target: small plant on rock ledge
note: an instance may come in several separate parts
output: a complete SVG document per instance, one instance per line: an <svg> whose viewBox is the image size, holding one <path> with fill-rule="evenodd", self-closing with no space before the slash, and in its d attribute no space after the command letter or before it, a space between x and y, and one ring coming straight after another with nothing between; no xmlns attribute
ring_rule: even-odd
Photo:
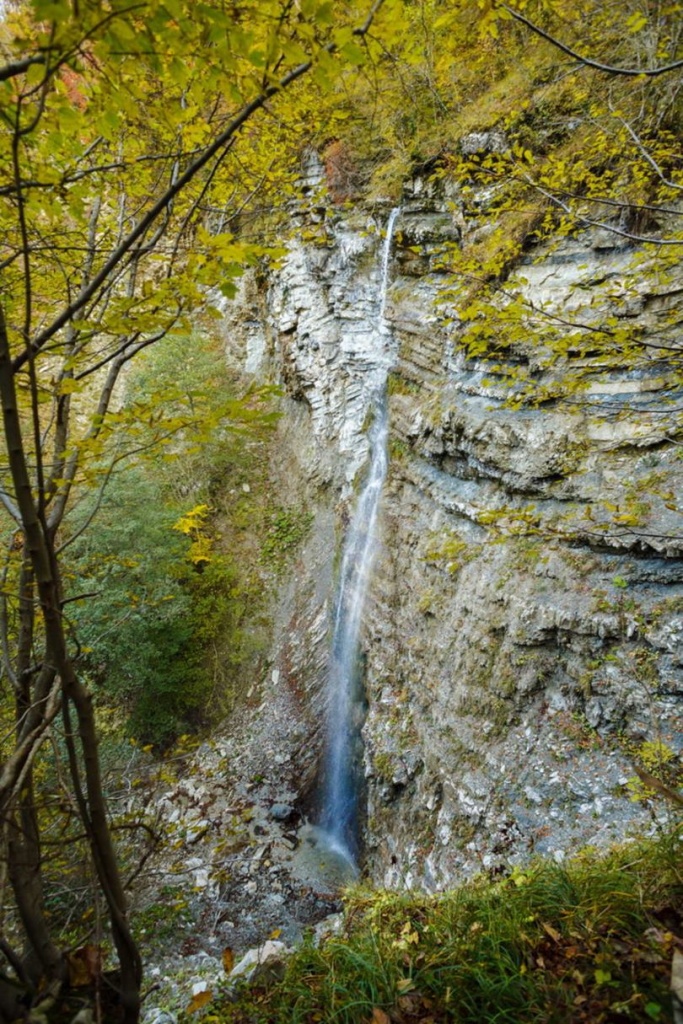
<svg viewBox="0 0 683 1024"><path fill-rule="evenodd" d="M266 516L268 524L265 537L262 544L261 561L270 567L278 574L283 572L288 560L309 531L314 517L312 512L282 506L278 506Z"/></svg>

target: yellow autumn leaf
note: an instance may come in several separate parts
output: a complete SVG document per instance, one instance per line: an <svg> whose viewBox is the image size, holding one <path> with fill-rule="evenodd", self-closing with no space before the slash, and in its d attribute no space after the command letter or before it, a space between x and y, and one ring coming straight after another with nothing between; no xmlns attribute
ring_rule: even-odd
<svg viewBox="0 0 683 1024"><path fill-rule="evenodd" d="M639 11L631 15L626 21L626 26L630 33L638 33L647 23L647 19L646 15Z"/></svg>
<svg viewBox="0 0 683 1024"><path fill-rule="evenodd" d="M211 990L205 990L195 994L186 1009L186 1013L193 1013L197 1012L207 1005L212 1000L212 994Z"/></svg>
<svg viewBox="0 0 683 1024"><path fill-rule="evenodd" d="M396 987L398 992L402 994L407 992L411 990L415 987L412 978L401 978L397 983Z"/></svg>
<svg viewBox="0 0 683 1024"><path fill-rule="evenodd" d="M64 377L59 383L58 390L60 395L68 395L76 393L82 390L84 385L80 382L71 377Z"/></svg>

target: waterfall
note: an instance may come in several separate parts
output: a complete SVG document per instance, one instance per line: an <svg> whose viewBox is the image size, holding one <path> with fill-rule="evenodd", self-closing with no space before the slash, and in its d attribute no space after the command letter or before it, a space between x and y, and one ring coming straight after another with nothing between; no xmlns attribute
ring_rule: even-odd
<svg viewBox="0 0 683 1024"><path fill-rule="evenodd" d="M388 467L388 414L386 388L391 359L386 351L386 340L390 333L385 318L385 312L393 231L400 209L395 207L389 217L382 253L377 324L378 339L385 349L379 362L381 368L372 394L373 421L369 434L370 459L368 471L353 514L344 544L335 615L328 686L329 701L327 743L321 824L330 846L351 864L355 865L358 848L358 808L361 768L362 687L360 657L360 629L376 546L376 526L382 490Z"/></svg>

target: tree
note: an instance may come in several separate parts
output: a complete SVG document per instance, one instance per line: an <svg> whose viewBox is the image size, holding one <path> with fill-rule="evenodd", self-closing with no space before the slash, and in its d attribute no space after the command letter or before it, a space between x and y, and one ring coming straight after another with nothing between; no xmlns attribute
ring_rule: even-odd
<svg viewBox="0 0 683 1024"><path fill-rule="evenodd" d="M319 85L329 84L346 60L358 64L383 0L338 9L325 0L261 0L244 4L84 0L33 0L10 9L0 29L0 142L4 177L0 184L0 222L3 239L0 293L0 388L7 464L0 483L6 540L0 619L5 692L13 704L13 724L6 719L0 770L0 817L7 872L25 948L2 938L0 948L12 972L0 972L0 1016L13 1021L31 1001L54 996L67 980L66 960L45 908L41 836L44 817L35 776L42 748L59 727L69 769L67 802L82 824L119 962L118 994L125 1022L138 1020L141 962L128 922L125 894L103 796L92 698L79 674L78 645L70 630L61 566L71 504L82 487L104 488L114 465L139 445L135 416L126 418L115 403L118 384L132 358L173 331L187 330L189 317L215 285L229 293L241 267L264 257L267 249L236 237L237 220L259 185L274 180L273 153L287 150L277 127L286 92L309 73ZM267 144L254 120L259 112L269 114ZM159 417L159 434L178 428ZM139 408L136 415L151 418L156 411ZM238 164L238 139L247 164Z"/></svg>
<svg viewBox="0 0 683 1024"><path fill-rule="evenodd" d="M96 694L100 718L110 713L124 733L142 745L154 744L158 758L181 735L218 724L238 692L257 638L262 590L249 555L232 535L233 524L242 521L242 504L257 497L227 500L229 493L249 478L255 486L260 459L278 416L273 389L252 384L246 389L226 363L223 341L209 330L197 330L191 338L169 336L162 346L151 346L130 366L118 411L122 435L133 416L139 455L119 461L104 490L84 492L68 517L69 543L64 553L70 624L81 644L80 671ZM140 409L150 410L147 422L140 421ZM222 543L226 527L233 540Z"/></svg>

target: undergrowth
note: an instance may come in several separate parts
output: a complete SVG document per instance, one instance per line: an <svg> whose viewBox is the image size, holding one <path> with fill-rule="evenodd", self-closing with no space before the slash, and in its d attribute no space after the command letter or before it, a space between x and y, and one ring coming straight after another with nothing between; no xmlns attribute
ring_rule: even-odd
<svg viewBox="0 0 683 1024"><path fill-rule="evenodd" d="M679 827L655 839L621 846L607 855L585 854L565 866L544 861L499 880L479 878L441 895L354 890L347 895L344 933L316 948L309 942L291 958L284 981L276 987L241 991L234 1002L215 1002L204 1020L224 1024L328 1024L419 1024L500 1022L558 1024L673 1020L669 986L673 952L683 949L683 836Z"/></svg>

